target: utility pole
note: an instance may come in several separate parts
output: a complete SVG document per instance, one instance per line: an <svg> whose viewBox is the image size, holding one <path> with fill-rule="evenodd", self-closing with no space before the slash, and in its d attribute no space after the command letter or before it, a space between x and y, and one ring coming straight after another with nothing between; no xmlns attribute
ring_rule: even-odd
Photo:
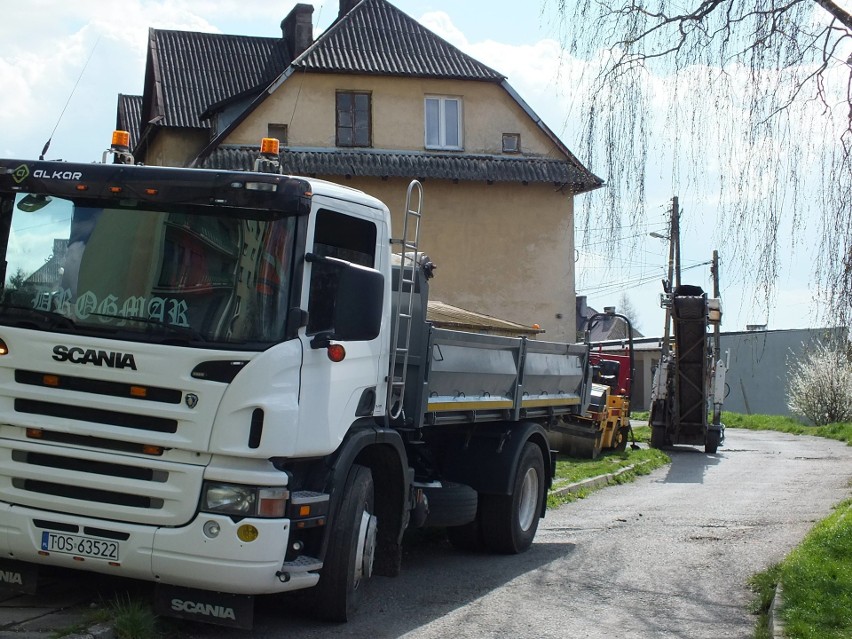
<svg viewBox="0 0 852 639"><path fill-rule="evenodd" d="M681 256L679 230L679 220L680 214L678 197L674 196L672 200L671 241L674 247L675 263L675 284L677 288L681 285Z"/></svg>
<svg viewBox="0 0 852 639"><path fill-rule="evenodd" d="M713 280L713 298L719 299L720 295L719 284L719 267L718 250L714 249L712 255L711 272ZM714 327L714 352L717 359L720 355L720 323L716 323Z"/></svg>
<svg viewBox="0 0 852 639"><path fill-rule="evenodd" d="M672 203L669 236L669 246L668 267L665 293L668 298L665 308L665 320L664 333L661 354L664 358L669 353L670 345L671 305L675 286L680 286L680 272L679 223L679 209L678 196L673 196ZM677 277L675 285L675 273Z"/></svg>

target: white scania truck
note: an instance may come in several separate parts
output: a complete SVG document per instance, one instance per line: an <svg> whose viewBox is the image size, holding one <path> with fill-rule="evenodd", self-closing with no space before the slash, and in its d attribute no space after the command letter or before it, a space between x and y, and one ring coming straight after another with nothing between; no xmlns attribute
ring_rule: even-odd
<svg viewBox="0 0 852 639"><path fill-rule="evenodd" d="M159 613L250 628L254 595L311 589L321 616L343 621L351 614L371 574L392 576L400 570L402 534L408 526L444 526L453 545L513 554L529 548L544 510L554 465L546 429L584 411L591 379L587 347L436 329L425 321L430 264L418 250L421 188L412 182L401 239L392 241L389 210L383 203L358 191L322 181L264 172L244 172L0 159L0 244L4 249L4 287L0 301L0 586L33 592L42 565L156 581Z"/></svg>

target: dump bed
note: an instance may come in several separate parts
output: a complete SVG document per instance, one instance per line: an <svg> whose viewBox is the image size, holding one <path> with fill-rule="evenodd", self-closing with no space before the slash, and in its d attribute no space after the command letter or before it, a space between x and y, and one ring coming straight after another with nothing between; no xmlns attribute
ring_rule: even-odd
<svg viewBox="0 0 852 639"><path fill-rule="evenodd" d="M532 419L584 412L591 384L588 347L583 344L569 344L467 332L434 327L424 318L428 300L428 285L425 277L416 277L410 342L399 346L408 353L407 359L397 354L396 376L401 375L401 367L406 359L404 406L405 425L417 427L427 425L506 420Z"/></svg>

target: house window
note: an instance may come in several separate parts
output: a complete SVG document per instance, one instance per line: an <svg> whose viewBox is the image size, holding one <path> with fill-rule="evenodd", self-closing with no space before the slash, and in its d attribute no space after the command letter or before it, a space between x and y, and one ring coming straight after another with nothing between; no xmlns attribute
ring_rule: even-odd
<svg viewBox="0 0 852 639"><path fill-rule="evenodd" d="M369 93L347 92L336 92L336 145L340 147L371 147L371 97Z"/></svg>
<svg viewBox="0 0 852 639"><path fill-rule="evenodd" d="M520 153L520 134L516 133L504 133L502 136L502 149L503 153Z"/></svg>
<svg viewBox="0 0 852 639"><path fill-rule="evenodd" d="M433 149L449 149L462 150L462 98L440 97L425 97L425 147Z"/></svg>
<svg viewBox="0 0 852 639"><path fill-rule="evenodd" d="M268 123L268 130L267 137L278 139L282 147L283 146L287 146L288 127L286 124L272 123Z"/></svg>

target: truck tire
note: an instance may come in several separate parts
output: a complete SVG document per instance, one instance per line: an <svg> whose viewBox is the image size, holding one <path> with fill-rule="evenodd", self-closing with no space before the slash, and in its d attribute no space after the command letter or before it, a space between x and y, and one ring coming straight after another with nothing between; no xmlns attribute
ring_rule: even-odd
<svg viewBox="0 0 852 639"><path fill-rule="evenodd" d="M512 495L480 495L480 512L482 528L482 539L487 549L493 552L504 554L518 554L529 548L536 533L542 510L546 481L541 449L536 445L528 441L522 450L513 484Z"/></svg>
<svg viewBox="0 0 852 639"><path fill-rule="evenodd" d="M374 486L370 469L359 465L353 465L349 472L343 491L340 510L333 524L324 563L316 590L314 604L317 617L329 621L346 622L358 607L367 581L371 577L376 545L377 518L374 514Z"/></svg>
<svg viewBox="0 0 852 639"><path fill-rule="evenodd" d="M663 449L668 445L665 426L651 426L650 448Z"/></svg>
<svg viewBox="0 0 852 639"><path fill-rule="evenodd" d="M423 486L421 489L427 498L429 511L424 523L424 527L436 527L459 526L473 522L476 517L478 501L477 491L467 485L450 482L441 482L442 486Z"/></svg>
<svg viewBox="0 0 852 639"><path fill-rule="evenodd" d="M721 435L720 431L708 430L705 436L705 454L716 454L721 439Z"/></svg>

